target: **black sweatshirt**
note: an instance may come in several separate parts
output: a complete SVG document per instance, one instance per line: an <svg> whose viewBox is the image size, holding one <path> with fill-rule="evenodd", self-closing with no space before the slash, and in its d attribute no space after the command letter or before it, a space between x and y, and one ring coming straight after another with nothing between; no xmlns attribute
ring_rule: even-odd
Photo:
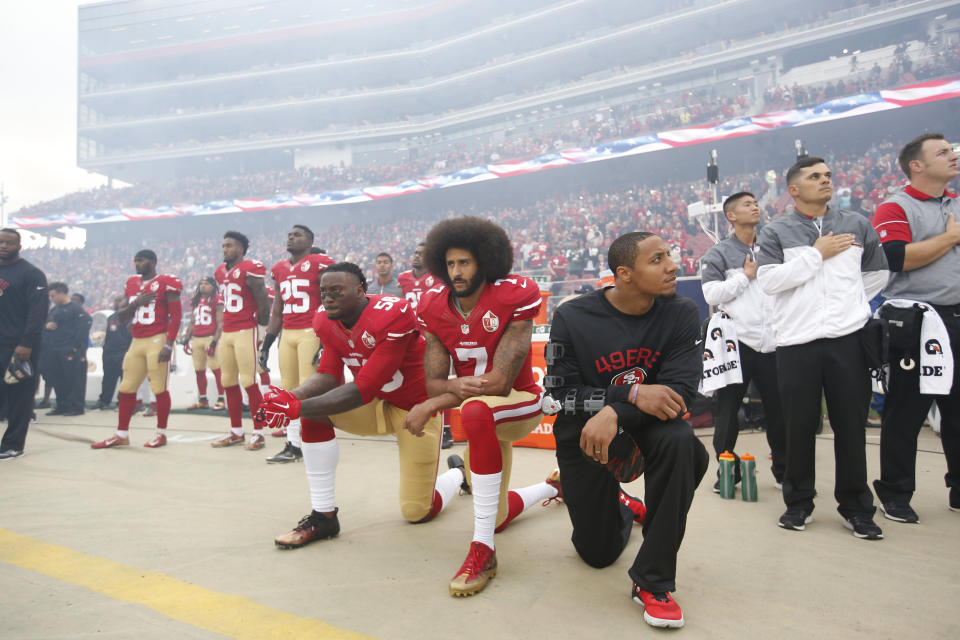
<svg viewBox="0 0 960 640"><path fill-rule="evenodd" d="M10 265L0 265L0 345L6 348L20 346L34 349L38 346L49 304L46 275L25 259L20 259Z"/></svg>
<svg viewBox="0 0 960 640"><path fill-rule="evenodd" d="M563 377L562 388L548 391L554 399L562 402L570 390L576 390L580 400L598 389L605 392L605 403L616 411L622 427L628 430L660 420L639 410L627 400L632 383L667 385L680 394L688 407L695 395L702 375L703 346L701 342L699 313L696 304L685 297L658 298L651 309L643 315L630 315L617 310L606 298L603 289L575 299L558 307L554 314L550 342L564 344L564 355L548 367L548 375ZM579 418L586 419L589 415L581 414Z"/></svg>
<svg viewBox="0 0 960 640"><path fill-rule="evenodd" d="M49 320L57 324L57 328L51 331L47 330L44 336L44 349L59 353L78 353L85 354L88 345L91 320L90 316L76 303L72 301L64 305L55 305L50 312Z"/></svg>

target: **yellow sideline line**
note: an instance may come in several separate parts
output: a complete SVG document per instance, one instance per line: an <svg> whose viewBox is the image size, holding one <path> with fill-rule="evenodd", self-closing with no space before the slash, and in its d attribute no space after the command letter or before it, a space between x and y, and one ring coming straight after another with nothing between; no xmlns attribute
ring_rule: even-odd
<svg viewBox="0 0 960 640"><path fill-rule="evenodd" d="M0 528L0 561L39 573L67 583L78 585L117 600L146 606L170 618L216 633L238 639L309 638L324 640L369 640L367 636L338 628L318 620L294 615L263 605L243 596L225 594L181 581L158 572L148 571L79 552L60 545L44 542Z"/></svg>

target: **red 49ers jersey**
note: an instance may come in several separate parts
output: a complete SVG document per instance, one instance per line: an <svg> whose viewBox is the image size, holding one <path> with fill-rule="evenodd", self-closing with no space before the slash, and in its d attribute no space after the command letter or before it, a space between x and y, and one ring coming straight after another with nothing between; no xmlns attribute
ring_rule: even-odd
<svg viewBox="0 0 960 640"><path fill-rule="evenodd" d="M344 366L350 368L365 404L378 397L401 409L407 410L427 399L423 366L425 343L418 329L414 312L406 300L393 296L367 295L368 303L354 326L348 330L341 322L329 319L321 306L315 315L312 327L324 346L317 371L341 378Z"/></svg>
<svg viewBox="0 0 960 640"><path fill-rule="evenodd" d="M182 282L174 276L159 274L149 281L143 281L141 276L137 275L129 277L125 286L125 295L130 303L141 293L148 292L156 294L154 301L149 304L137 308L132 321L131 333L134 338L150 337L167 331L168 325L168 309L166 294L170 292L179 294L182 290Z"/></svg>
<svg viewBox="0 0 960 640"><path fill-rule="evenodd" d="M193 326L192 337L206 337L214 335L217 327L216 318L216 306L221 303L218 295L216 299L209 297L201 297L193 309Z"/></svg>
<svg viewBox="0 0 960 640"><path fill-rule="evenodd" d="M427 271L421 278L416 278L412 269L400 273L397 277L398 284L403 292L406 299L410 302L415 310L423 293L439 282Z"/></svg>
<svg viewBox="0 0 960 640"><path fill-rule="evenodd" d="M310 254L293 265L289 260L281 260L272 268L271 273L279 291L283 305L282 310L282 329L303 329L311 327L316 311L321 305L319 289L320 273L335 261L325 254Z"/></svg>
<svg viewBox="0 0 960 640"><path fill-rule="evenodd" d="M223 332L232 332L257 327L257 305L252 291L246 283L247 276L264 278L265 274L265 266L257 260L243 260L227 271L225 264L221 264L215 271L215 277L220 286L220 292L223 302Z"/></svg>
<svg viewBox="0 0 960 640"><path fill-rule="evenodd" d="M491 371L495 352L501 337L510 322L533 319L539 310L541 298L538 286L529 278L511 275L485 286L480 298L466 320L453 304L449 289L445 284L423 293L417 312L420 324L446 347L452 358L457 376L480 376ZM529 347L525 361L513 384L513 389L539 394L541 390L534 380Z"/></svg>

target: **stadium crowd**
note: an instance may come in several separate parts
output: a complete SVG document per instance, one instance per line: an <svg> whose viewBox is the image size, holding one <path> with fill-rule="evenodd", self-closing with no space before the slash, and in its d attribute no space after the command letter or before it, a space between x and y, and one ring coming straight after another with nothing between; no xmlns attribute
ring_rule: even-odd
<svg viewBox="0 0 960 640"><path fill-rule="evenodd" d="M664 237L683 258L684 273L696 274L696 261L712 243L696 224L687 219L687 205L698 200L710 201L707 183L700 181L688 183L634 184L615 191L575 191L542 199L528 206L438 211L415 219L341 224L327 228L316 223L317 243L333 258L355 262L371 275L377 253L384 251L394 256L394 273L404 269L413 249L437 220L458 215L474 215L487 218L506 228L513 242L517 269L526 275L543 275L556 282L566 282L557 290L564 293L575 289L582 281L593 282L605 267L603 248L609 240L630 229L649 229ZM188 243L162 239L150 242L140 238L74 251L42 249L31 252L31 259L52 278L69 280L72 290L85 293L90 310L109 308L112 297L131 271L131 255L148 245L160 256L162 268L181 277L191 288L201 277L210 275L221 261L219 235L194 238ZM866 152L830 155L840 206L869 215L884 198L904 182L896 166L896 150L891 142L873 144ZM251 255L270 265L285 256L283 238L268 214L255 214L239 227L251 237ZM757 174L739 175L723 179L719 188L722 195L749 189L763 202L768 220L790 209L792 203L781 183L777 185L778 198L766 193L770 187ZM305 223L328 214L322 208L303 217ZM122 223L135 230L138 223Z"/></svg>

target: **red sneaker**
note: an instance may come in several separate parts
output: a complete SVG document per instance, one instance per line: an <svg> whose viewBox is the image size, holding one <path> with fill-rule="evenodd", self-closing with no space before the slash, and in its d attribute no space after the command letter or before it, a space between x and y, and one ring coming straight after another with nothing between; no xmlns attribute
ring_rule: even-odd
<svg viewBox="0 0 960 640"><path fill-rule="evenodd" d="M165 434L156 434L152 439L143 445L144 447L149 448L158 448L167 445L167 440Z"/></svg>
<svg viewBox="0 0 960 640"><path fill-rule="evenodd" d="M207 410L210 408L208 400L205 397L196 403L186 408L187 411Z"/></svg>
<svg viewBox="0 0 960 640"><path fill-rule="evenodd" d="M221 439L210 443L213 448L220 448L227 447L244 443L244 435L236 435L231 432Z"/></svg>
<svg viewBox="0 0 960 640"><path fill-rule="evenodd" d="M458 572L449 584L450 594L454 596L469 596L481 591L496 574L497 568L497 562L494 550L482 543L472 541L466 559Z"/></svg>
<svg viewBox="0 0 960 640"><path fill-rule="evenodd" d="M282 428L278 429L271 432L271 436L274 437L284 437L284 439L287 435L287 431L286 426Z"/></svg>
<svg viewBox="0 0 960 640"><path fill-rule="evenodd" d="M644 520L646 512L646 506L642 500L633 497L621 490L619 494L619 499L621 503L629 508L633 513L634 522L638 524L642 524Z"/></svg>
<svg viewBox="0 0 960 640"><path fill-rule="evenodd" d="M560 477L559 469L555 469L545 480L546 483L557 490L557 496L547 499L541 504L545 506L554 501L561 503L563 502L563 492Z"/></svg>
<svg viewBox="0 0 960 640"><path fill-rule="evenodd" d="M679 628L684 626L684 621L681 609L668 592L654 593L640 589L638 585L632 584L632 599L644 608L644 619L650 626L665 628Z"/></svg>
<svg viewBox="0 0 960 640"><path fill-rule="evenodd" d="M129 438L122 438L116 435L115 435L105 440L91 444L91 448L96 449L100 449L111 448L121 446L129 446Z"/></svg>

